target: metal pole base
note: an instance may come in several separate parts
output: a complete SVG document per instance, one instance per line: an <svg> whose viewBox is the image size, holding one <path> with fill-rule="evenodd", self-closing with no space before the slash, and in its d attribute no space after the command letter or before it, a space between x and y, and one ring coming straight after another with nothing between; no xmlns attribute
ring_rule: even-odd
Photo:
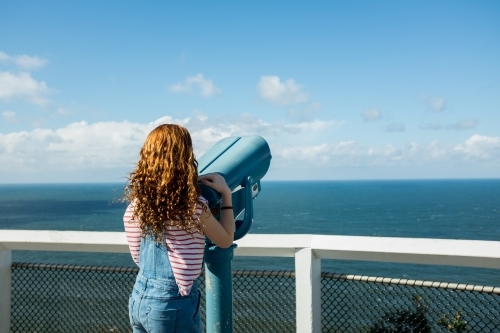
<svg viewBox="0 0 500 333"><path fill-rule="evenodd" d="M232 261L236 244L232 244L229 248L224 249L216 246L207 244L205 247L205 256L206 310L206 333L232 333L233 329L232 324L232 276L231 261Z"/></svg>

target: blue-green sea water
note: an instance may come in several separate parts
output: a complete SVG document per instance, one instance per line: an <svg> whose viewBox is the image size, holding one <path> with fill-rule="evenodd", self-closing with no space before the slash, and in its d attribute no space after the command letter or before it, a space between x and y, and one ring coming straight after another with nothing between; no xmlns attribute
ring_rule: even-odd
<svg viewBox="0 0 500 333"><path fill-rule="evenodd" d="M266 182L262 182L262 191L255 200L255 221L250 233L281 233L402 237L491 240L500 241L500 180L422 180L366 181ZM123 190L123 184L34 184L28 185L0 185L0 229L61 230L112 231L123 231L122 216L126 204L119 201ZM322 270L330 272L477 284L495 286L500 286L500 270L438 266L322 260ZM128 254L67 253L14 251L14 261L106 265L134 265ZM233 263L233 269L293 269L293 258L268 258L236 257Z"/></svg>

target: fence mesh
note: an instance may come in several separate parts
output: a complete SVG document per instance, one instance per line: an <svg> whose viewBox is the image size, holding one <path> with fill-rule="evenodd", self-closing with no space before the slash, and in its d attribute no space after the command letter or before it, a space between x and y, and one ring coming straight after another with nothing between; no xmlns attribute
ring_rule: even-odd
<svg viewBox="0 0 500 333"><path fill-rule="evenodd" d="M322 320L323 332L332 332L409 333L416 332L420 333L435 332L500 332L500 288L487 287L425 281L323 273L322 278Z"/></svg>
<svg viewBox="0 0 500 333"><path fill-rule="evenodd" d="M493 288L366 277L322 273L322 320L323 332L411 333L416 332L500 332L500 288ZM137 272L137 268L12 263L12 300L11 327L13 332L131 332L128 318L127 303ZM233 304L234 332L295 332L295 274L290 271L234 271L233 276ZM205 319L204 278L202 274L199 283L202 299L202 318Z"/></svg>

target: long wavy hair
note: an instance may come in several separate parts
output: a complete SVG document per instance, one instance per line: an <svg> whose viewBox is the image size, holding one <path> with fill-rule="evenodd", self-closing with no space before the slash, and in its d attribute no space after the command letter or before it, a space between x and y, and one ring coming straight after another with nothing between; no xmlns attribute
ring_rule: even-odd
<svg viewBox="0 0 500 333"><path fill-rule="evenodd" d="M132 202L134 206L132 221L139 221L143 238L151 234L157 243L162 240L165 230L167 226L175 226L185 231L189 234L199 231L199 225L195 213L200 193L197 171L198 164L194 156L191 137L188 131L184 127L173 124L165 124L157 127L149 134L140 152L139 160L134 170L129 174L128 181L125 191L124 198Z"/></svg>

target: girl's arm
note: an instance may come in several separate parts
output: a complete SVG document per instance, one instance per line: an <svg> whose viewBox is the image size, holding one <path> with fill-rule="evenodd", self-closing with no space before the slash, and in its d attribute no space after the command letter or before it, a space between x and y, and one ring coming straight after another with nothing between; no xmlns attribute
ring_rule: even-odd
<svg viewBox="0 0 500 333"><path fill-rule="evenodd" d="M141 240L141 231L139 223L131 220L133 213L133 205L132 203L128 205L123 218L125 230L130 251L132 257L135 263L139 266L139 256Z"/></svg>
<svg viewBox="0 0 500 333"><path fill-rule="evenodd" d="M233 209L226 209L221 211L221 215L220 222L213 216L209 208L205 205L203 205L203 210L200 216L200 220L201 228L205 236L209 238L213 243L222 248L227 248L233 243L234 237L234 217ZM215 173L202 176L199 177L199 181L205 185L209 186L222 195L222 206L232 206L232 196L231 191L227 185L224 178L220 175Z"/></svg>

